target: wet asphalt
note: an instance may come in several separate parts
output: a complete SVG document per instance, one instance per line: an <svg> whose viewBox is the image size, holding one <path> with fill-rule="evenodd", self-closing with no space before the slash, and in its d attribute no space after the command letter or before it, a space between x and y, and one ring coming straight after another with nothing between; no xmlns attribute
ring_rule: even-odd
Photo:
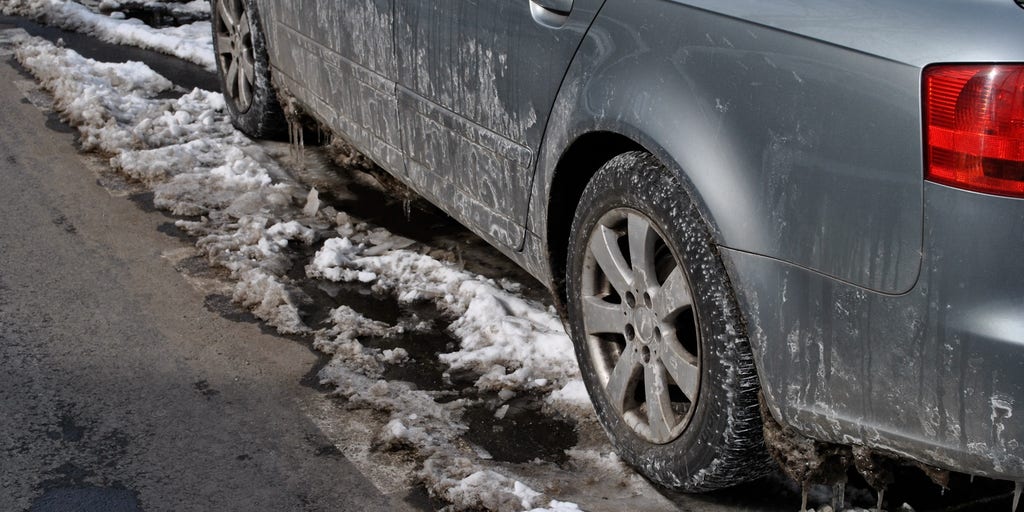
<svg viewBox="0 0 1024 512"><path fill-rule="evenodd" d="M164 256L182 246L179 240L160 231L168 219L108 193L83 166L70 133L25 99L15 84L28 79L5 61L0 72L0 220L0 511L61 511L402 510L427 508L414 496L384 495L343 457L304 414L299 405L322 394L302 384L307 374L318 360L306 345L264 333L256 323L233 321L203 306L207 298L186 282Z"/></svg>

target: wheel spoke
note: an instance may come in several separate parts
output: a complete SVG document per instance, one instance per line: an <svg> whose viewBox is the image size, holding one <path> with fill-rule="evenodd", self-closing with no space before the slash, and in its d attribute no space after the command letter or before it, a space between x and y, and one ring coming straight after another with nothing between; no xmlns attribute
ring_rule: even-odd
<svg viewBox="0 0 1024 512"><path fill-rule="evenodd" d="M232 54L232 40L230 36L217 34L217 43L218 54L223 55L227 54L228 55Z"/></svg>
<svg viewBox="0 0 1024 512"><path fill-rule="evenodd" d="M612 404L620 414L625 412L627 402L631 397L640 374L641 365L636 360L634 353L634 346L633 342L628 342L621 354L611 374L605 389Z"/></svg>
<svg viewBox="0 0 1024 512"><path fill-rule="evenodd" d="M251 28L249 18L250 17L246 15L241 15L239 22L239 36L240 40L245 41L251 32Z"/></svg>
<svg viewBox="0 0 1024 512"><path fill-rule="evenodd" d="M613 230L600 224L590 242L590 248L598 264L612 286L620 295L624 295L629 289L633 279L632 273L618 245L618 234Z"/></svg>
<svg viewBox="0 0 1024 512"><path fill-rule="evenodd" d="M674 333L669 337L666 332L665 341L661 344L660 359L671 379L691 402L696 402L699 389L700 373L697 357L689 352L676 340Z"/></svg>
<svg viewBox="0 0 1024 512"><path fill-rule="evenodd" d="M650 284L655 275L654 261L656 257L654 253L658 236L649 222L638 214L629 212L627 229L631 264L635 276L645 284Z"/></svg>
<svg viewBox="0 0 1024 512"><path fill-rule="evenodd" d="M238 99L239 105L242 109L246 109L250 105L252 88L251 83L246 78L246 74L243 72L238 74ZM241 65L242 68L244 72L244 64Z"/></svg>
<svg viewBox="0 0 1024 512"><path fill-rule="evenodd" d="M644 378L648 420L652 436L658 440L666 440L670 438L672 429L676 423L675 416L672 410L668 384L665 374L665 369L659 364L652 364L645 367Z"/></svg>
<svg viewBox="0 0 1024 512"><path fill-rule="evenodd" d="M623 313L621 305L609 303L597 297L585 297L583 300L583 309L584 323L587 334L608 333L623 333L626 322L626 317Z"/></svg>
<svg viewBox="0 0 1024 512"><path fill-rule="evenodd" d="M247 82L250 87L255 81L255 65L249 52L244 52L240 63L241 69Z"/></svg>
<svg viewBox="0 0 1024 512"><path fill-rule="evenodd" d="M235 25L237 22L237 15L233 12L235 8L229 7L228 3L233 5L236 0L223 0L219 2L220 12L223 24L226 26L229 34L234 33L235 29Z"/></svg>
<svg viewBox="0 0 1024 512"><path fill-rule="evenodd" d="M656 293L653 299L654 303L654 310L660 320L667 321L677 312L681 309L692 306L692 300L685 276L681 267L677 265Z"/></svg>
<svg viewBox="0 0 1024 512"><path fill-rule="evenodd" d="M231 58L229 63L225 82L229 88L228 93L231 97L238 98L241 92L238 90L239 78L238 60L235 58Z"/></svg>

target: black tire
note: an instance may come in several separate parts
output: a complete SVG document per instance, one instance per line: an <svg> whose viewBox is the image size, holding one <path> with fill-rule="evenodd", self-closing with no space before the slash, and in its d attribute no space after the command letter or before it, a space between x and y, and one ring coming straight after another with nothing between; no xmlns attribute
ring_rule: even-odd
<svg viewBox="0 0 1024 512"><path fill-rule="evenodd" d="M236 128L253 138L282 139L287 132L286 120L271 80L271 73L265 35L255 0L211 0L214 47L219 76L227 107ZM233 64L241 80L229 80ZM239 67L250 70L252 79L247 79L248 74L238 71ZM241 81L248 82L248 88L241 85ZM237 19L238 23L232 23L232 18Z"/></svg>
<svg viewBox="0 0 1024 512"><path fill-rule="evenodd" d="M772 465L764 448L758 398L759 384L745 328L725 269L706 223L675 175L647 152L630 152L612 159L597 172L583 193L573 222L567 266L567 298L569 321L582 374L600 420L622 459L657 484L688 492L704 492L741 483L765 475ZM617 268L627 268L617 279L604 269L616 245L619 249ZM693 304L686 304L680 286L684 275ZM636 249L628 244L635 233ZM622 333L613 332L623 323Z"/></svg>

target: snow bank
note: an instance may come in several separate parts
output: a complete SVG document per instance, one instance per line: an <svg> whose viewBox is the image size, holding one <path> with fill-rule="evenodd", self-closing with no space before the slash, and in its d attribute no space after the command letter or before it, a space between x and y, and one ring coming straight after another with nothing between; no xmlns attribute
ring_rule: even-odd
<svg viewBox="0 0 1024 512"><path fill-rule="evenodd" d="M155 205L179 215L204 216L197 220L180 222L182 229L199 237L198 246L213 263L227 268L238 281L233 298L253 310L256 315L286 333L308 332L296 308L302 294L280 277L292 266L288 244L312 244L312 229L284 217L304 191L296 183L275 183L271 174L284 175L260 149L231 126L220 94L197 89L176 99L156 98L174 88L170 82L140 62L117 64L97 62L44 41L20 46L15 56L54 95L54 107L65 121L77 128L83 148L110 154L113 168L153 188Z"/></svg>
<svg viewBox="0 0 1024 512"><path fill-rule="evenodd" d="M136 19L119 19L95 12L84 5L66 0L5 0L0 12L5 15L15 15L33 18L43 23L68 30L89 34L107 42L133 46L165 53L202 66L209 70L215 70L215 59L212 40L212 27L209 21L200 21L177 27L153 28ZM205 2L196 1L181 7L187 10L199 10Z"/></svg>

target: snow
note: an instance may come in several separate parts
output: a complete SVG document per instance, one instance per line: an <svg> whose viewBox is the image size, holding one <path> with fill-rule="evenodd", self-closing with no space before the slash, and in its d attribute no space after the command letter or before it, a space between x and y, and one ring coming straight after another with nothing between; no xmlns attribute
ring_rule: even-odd
<svg viewBox="0 0 1024 512"><path fill-rule="evenodd" d="M589 398L577 392L581 385L572 345L560 321L552 310L508 291L495 281L460 269L454 265L412 250L393 249L378 255L380 247L392 247L392 235L381 228L371 229L342 217L339 231L349 235L327 241L307 268L307 275L335 281L372 282L375 289L396 294L400 301L431 300L440 309L457 318L450 326L452 333L461 341L459 350L441 356L441 360L457 371L470 371L482 374L475 384L483 391L551 390L577 381L576 393L559 393L558 400L589 404Z"/></svg>
<svg viewBox="0 0 1024 512"><path fill-rule="evenodd" d="M202 66L211 71L216 68L212 39L212 28L209 21L200 21L176 27L153 28L136 19L119 19L96 12L85 5L64 0L5 0L0 12L5 15L17 15L33 18L45 23L65 29L92 35L106 42L133 46L165 53ZM197 0L177 7L183 11L198 12L209 12L209 6L203 7L204 1ZM112 2L103 7L112 7Z"/></svg>
<svg viewBox="0 0 1024 512"><path fill-rule="evenodd" d="M382 350L364 346L360 339L385 338L427 325L388 325L344 305L329 311L329 327L314 329L305 324L298 306L309 299L288 273L293 267L304 268L309 279L358 283L401 301L427 301L453 320L449 329L460 344L439 358L453 371L469 370L481 374L475 386L507 400L524 391L543 394L551 404L587 403L570 342L553 310L516 294L522 286L506 280L497 282L431 256L436 250L321 205L317 192L295 181L264 149L230 127L222 95L196 89L174 98L171 83L141 63L106 64L87 59L71 51L34 38L17 49L16 58L52 93L56 112L78 131L83 149L109 156L112 169L153 190L155 206L186 217L176 226L196 238L196 249L213 265L224 268L234 282L233 299L281 332L311 335L315 348L333 356L318 377L351 407L373 408L388 417L374 440L378 450L407 450L423 463L416 477L435 495L449 501L454 509L523 510L579 510L572 504L557 501L508 474L460 438L467 428L461 417L470 400L418 389L408 383L381 379L385 365L409 361L409 353L401 348ZM296 248L322 246L307 262Z"/></svg>
<svg viewBox="0 0 1024 512"><path fill-rule="evenodd" d="M582 510L575 503L565 502L561 502L553 499L545 508L535 508L530 510L529 512L543 512L547 511L554 512L574 512Z"/></svg>
<svg viewBox="0 0 1024 512"><path fill-rule="evenodd" d="M591 400L582 379L572 379L567 382L560 388L554 390L546 397L546 404L549 408L578 417L592 417L596 414L593 409Z"/></svg>

